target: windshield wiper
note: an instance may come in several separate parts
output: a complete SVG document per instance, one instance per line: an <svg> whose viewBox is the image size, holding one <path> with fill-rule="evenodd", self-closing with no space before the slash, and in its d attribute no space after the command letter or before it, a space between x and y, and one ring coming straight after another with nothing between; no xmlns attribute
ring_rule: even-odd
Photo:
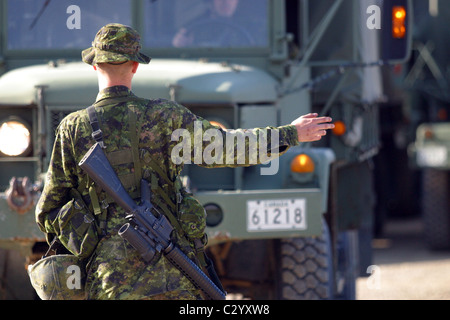
<svg viewBox="0 0 450 320"><path fill-rule="evenodd" d="M47 7L51 0L46 0L44 4L37 15L34 19L32 23L30 24L29 28L30 30L33 29L36 24L40 18Z"/></svg>

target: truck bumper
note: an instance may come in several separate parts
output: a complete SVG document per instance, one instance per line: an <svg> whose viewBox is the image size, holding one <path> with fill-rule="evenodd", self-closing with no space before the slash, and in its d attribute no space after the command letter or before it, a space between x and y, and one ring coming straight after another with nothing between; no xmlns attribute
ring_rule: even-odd
<svg viewBox="0 0 450 320"><path fill-rule="evenodd" d="M217 225L211 226L211 213L208 209L208 220L207 232L210 244L233 240L242 240L315 236L320 235L322 230L322 216L323 212L322 201L323 195L320 189L313 188L309 189L292 189L258 190L221 191L213 192L201 192L194 194L206 209L214 206L214 219ZM294 219L301 223L293 224ZM268 207L268 211L264 210L264 206ZM277 208L270 210L274 206L278 206ZM289 209L291 215L288 217Z"/></svg>
<svg viewBox="0 0 450 320"><path fill-rule="evenodd" d="M7 202L5 193L0 193L0 248L9 249L19 250L25 257L31 253L31 249L35 242L41 241L45 241L45 236L39 229L35 221L34 206L28 211L23 213L19 213L11 209Z"/></svg>

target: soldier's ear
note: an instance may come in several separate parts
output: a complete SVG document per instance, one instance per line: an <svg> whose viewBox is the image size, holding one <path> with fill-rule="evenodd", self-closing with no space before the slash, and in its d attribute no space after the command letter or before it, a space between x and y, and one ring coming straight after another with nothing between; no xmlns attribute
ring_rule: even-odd
<svg viewBox="0 0 450 320"><path fill-rule="evenodd" d="M94 70L97 71L97 69L96 65L93 65Z"/></svg>
<svg viewBox="0 0 450 320"><path fill-rule="evenodd" d="M133 61L132 73L134 74L136 73L139 66L139 63L135 61Z"/></svg>

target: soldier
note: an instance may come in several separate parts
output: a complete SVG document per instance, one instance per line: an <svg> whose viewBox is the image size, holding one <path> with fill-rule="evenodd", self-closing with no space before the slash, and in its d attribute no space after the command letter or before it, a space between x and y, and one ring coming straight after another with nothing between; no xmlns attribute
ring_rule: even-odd
<svg viewBox="0 0 450 320"><path fill-rule="evenodd" d="M132 197L137 199L139 195L137 182L143 177L151 186L154 206L166 215L175 227L174 241L192 260L197 261L195 241L204 236L205 216L202 206L191 199L187 202L180 201L179 195L189 196L176 184L183 165L171 162L171 152L177 142L171 140L171 135L176 129L184 128L192 132L195 121L201 121L203 130L215 129L225 136L225 130L216 127L175 102L161 99L146 100L132 94L132 79L140 63L149 64L150 58L140 52L140 35L130 27L119 24L110 24L101 28L95 37L92 47L81 52L83 61L93 66L98 76L99 92L94 105L105 146L105 152L117 174ZM88 262L85 295L85 299L202 299L201 294L185 276L165 258L157 255L150 264L145 263L136 251L116 233L125 222L126 212L115 203L110 201L105 193L97 189L77 164L94 143L88 113L85 109L69 114L59 125L44 188L36 210L36 219L40 228L47 236L48 242L57 239L73 254L80 256ZM296 119L292 124L276 128L279 135L279 148L281 153L302 141L316 141L326 134L326 130L333 128L330 118L310 114ZM84 207L83 201L94 215L99 238L89 239L86 235L86 214L81 222L74 218L77 210ZM184 211L191 211L198 219L185 224L179 213L179 207L185 205ZM78 191L82 199L73 200L74 190ZM257 134L266 129L251 129Z"/></svg>
<svg viewBox="0 0 450 320"><path fill-rule="evenodd" d="M208 46L226 46L239 47L264 46L265 36L267 32L264 19L258 19L258 15L254 11L238 10L239 4L239 0L214 0L208 1L203 5L208 8L205 13L195 18L186 25L178 30L172 40L172 46L177 47ZM260 5L259 1L255 1L256 6Z"/></svg>

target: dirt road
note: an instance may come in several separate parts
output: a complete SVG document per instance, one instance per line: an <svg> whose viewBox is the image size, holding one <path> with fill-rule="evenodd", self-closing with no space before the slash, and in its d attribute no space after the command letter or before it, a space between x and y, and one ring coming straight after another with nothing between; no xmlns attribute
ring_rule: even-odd
<svg viewBox="0 0 450 320"><path fill-rule="evenodd" d="M357 282L357 300L450 300L450 251L440 251L436 252L428 250L423 242L422 231L422 224L419 218L406 219L390 221L387 225L382 239L375 239L374 244L374 265L368 271L368 278L359 278Z"/></svg>

